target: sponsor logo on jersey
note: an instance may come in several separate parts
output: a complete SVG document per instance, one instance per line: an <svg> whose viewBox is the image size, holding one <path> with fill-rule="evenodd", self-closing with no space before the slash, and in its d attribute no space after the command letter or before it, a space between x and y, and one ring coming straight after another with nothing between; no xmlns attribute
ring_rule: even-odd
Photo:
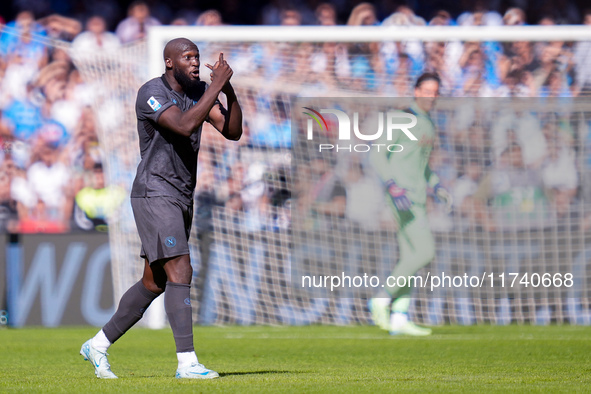
<svg viewBox="0 0 591 394"><path fill-rule="evenodd" d="M163 106L153 97L155 96L151 96L148 100L147 102L148 104L155 112Z"/></svg>

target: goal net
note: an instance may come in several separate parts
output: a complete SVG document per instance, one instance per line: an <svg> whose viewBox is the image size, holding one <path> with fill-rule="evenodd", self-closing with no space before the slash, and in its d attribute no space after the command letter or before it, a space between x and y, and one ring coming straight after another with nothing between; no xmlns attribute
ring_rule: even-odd
<svg viewBox="0 0 591 394"><path fill-rule="evenodd" d="M303 113L303 108L371 108L373 98L392 97L393 109L403 110L411 104L414 82L423 71L439 72L442 97L431 115L437 133L430 165L455 199L450 212L431 195L426 202L435 243L435 259L420 275L480 278L480 286L446 286L433 293L426 285L415 290L411 310L416 320L432 324L451 323L467 324L520 322L590 324L589 290L591 246L591 135L589 131L591 107L585 86L575 86L580 65L573 54L582 46L575 41L591 40L590 31L574 27L466 28L350 27L320 28L160 27L151 29L148 41L128 45L113 53L71 52L72 60L94 92L92 107L97 119L108 182L130 189L139 158L135 114L136 90L146 81L163 73L162 49L168 40L184 36L199 44L202 80L210 80L205 63L213 64L221 51L234 71L232 82L244 113L244 137L238 142L225 141L209 124L203 127L191 244L194 279L192 293L196 324L343 324L371 322L366 304L374 288L361 293L331 292L317 287L308 292L293 288L299 273L328 274L340 268L340 260L354 266L348 274L378 276L382 281L393 268L398 257L397 228L383 195L372 181L365 155L346 154L364 150L364 140L342 151L317 155L306 145L305 130L309 123L327 145L338 145L337 137ZM116 300L141 276L140 245L128 201L108 222ZM531 54L537 63L528 66L518 63ZM164 314L155 314L154 325L164 321ZM358 101L342 102L341 97L356 97ZM530 97L517 102L512 97Z"/></svg>

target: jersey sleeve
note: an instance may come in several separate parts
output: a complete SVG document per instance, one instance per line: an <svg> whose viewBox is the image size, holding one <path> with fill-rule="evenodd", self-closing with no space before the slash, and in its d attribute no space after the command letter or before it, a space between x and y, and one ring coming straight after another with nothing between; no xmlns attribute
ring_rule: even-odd
<svg viewBox="0 0 591 394"><path fill-rule="evenodd" d="M159 118L162 114L165 111L173 105L174 105L165 87L157 84L146 84L141 87L138 93L136 104L136 112L138 120L150 120L157 124Z"/></svg>

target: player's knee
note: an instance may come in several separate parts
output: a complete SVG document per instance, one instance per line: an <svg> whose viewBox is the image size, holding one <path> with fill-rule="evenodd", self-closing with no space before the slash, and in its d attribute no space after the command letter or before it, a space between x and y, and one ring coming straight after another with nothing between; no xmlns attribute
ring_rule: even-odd
<svg viewBox="0 0 591 394"><path fill-rule="evenodd" d="M164 267L166 271L168 277L168 281L176 283L184 283L188 284L191 282L193 271L190 260L189 256L182 256L178 258L172 259L165 263Z"/></svg>
<svg viewBox="0 0 591 394"><path fill-rule="evenodd" d="M149 280L143 277L142 282L142 283L147 290L153 293L157 294L161 294L165 291L166 283L161 281L159 283L155 280Z"/></svg>

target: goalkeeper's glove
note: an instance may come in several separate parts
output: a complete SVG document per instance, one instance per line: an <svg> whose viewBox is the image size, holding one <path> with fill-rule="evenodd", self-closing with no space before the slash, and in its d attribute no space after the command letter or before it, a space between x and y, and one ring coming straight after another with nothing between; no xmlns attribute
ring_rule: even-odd
<svg viewBox="0 0 591 394"><path fill-rule="evenodd" d="M392 180L388 180L386 183L386 187L388 192L391 197L394 204L399 211L406 211L410 210L412 203L406 195L406 189L399 186Z"/></svg>
<svg viewBox="0 0 591 394"><path fill-rule="evenodd" d="M451 195L440 183L436 184L433 190L434 194L438 201L444 204L445 204L445 212L450 213L452 208L453 200Z"/></svg>

